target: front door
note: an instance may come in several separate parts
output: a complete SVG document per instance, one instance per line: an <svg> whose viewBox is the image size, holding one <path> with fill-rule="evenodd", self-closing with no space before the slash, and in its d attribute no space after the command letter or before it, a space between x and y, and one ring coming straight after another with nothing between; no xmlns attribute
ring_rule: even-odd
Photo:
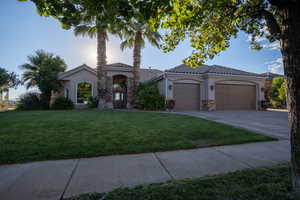
<svg viewBox="0 0 300 200"><path fill-rule="evenodd" d="M113 102L114 108L120 109L122 108L126 108L127 102L127 89L126 82L127 78L125 76L119 75L113 77Z"/></svg>
<svg viewBox="0 0 300 200"><path fill-rule="evenodd" d="M123 91L114 91L114 108L120 109L121 108L126 108L126 93Z"/></svg>

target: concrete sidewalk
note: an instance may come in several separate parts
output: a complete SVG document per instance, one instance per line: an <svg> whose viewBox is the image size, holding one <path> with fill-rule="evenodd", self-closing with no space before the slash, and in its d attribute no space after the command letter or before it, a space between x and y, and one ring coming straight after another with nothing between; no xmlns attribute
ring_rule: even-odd
<svg viewBox="0 0 300 200"><path fill-rule="evenodd" d="M107 192L119 187L132 187L140 184L164 182L170 180L189 178L194 178L225 173L247 168L262 166L268 166L289 161L290 144L287 140L281 141L257 143L216 147L164 152L129 155L109 156L90 158L37 162L23 164L5 165L0 166L0 199L7 200L18 200L23 199L38 200L51 199L55 200L83 193L92 192Z"/></svg>

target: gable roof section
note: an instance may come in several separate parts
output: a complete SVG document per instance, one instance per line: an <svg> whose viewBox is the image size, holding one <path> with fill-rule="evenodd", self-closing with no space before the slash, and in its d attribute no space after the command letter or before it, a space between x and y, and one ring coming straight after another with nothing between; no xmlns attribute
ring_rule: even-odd
<svg viewBox="0 0 300 200"><path fill-rule="evenodd" d="M96 75L96 73L97 73L95 68L91 68L91 67L85 64L84 64L72 69L65 72L59 73L58 79L61 80L76 73L77 73L82 70L86 70ZM132 66L122 63L114 63L106 65L106 69L108 70L119 71L117 70L124 71L132 71Z"/></svg>
<svg viewBox="0 0 300 200"><path fill-rule="evenodd" d="M65 72L59 73L58 78L59 80L63 80L63 79L76 73L82 70L86 70L96 75L96 70L92 68L85 64L82 65L77 67L73 69L69 70Z"/></svg>
<svg viewBox="0 0 300 200"><path fill-rule="evenodd" d="M132 68L132 66L127 64L121 63L113 63L111 64L107 64L106 67L119 67L128 68Z"/></svg>
<svg viewBox="0 0 300 200"><path fill-rule="evenodd" d="M235 75L250 76L254 76L259 77L260 75L258 74L244 71L231 68L218 65L214 65L210 66L208 65L204 65L194 68L192 68L186 65L182 64L166 71L167 72L177 73L194 74L211 74L230 75Z"/></svg>
<svg viewBox="0 0 300 200"><path fill-rule="evenodd" d="M109 71L120 71L127 72L131 72L133 67L130 65L129 65L122 63L114 63L106 65L106 70Z"/></svg>

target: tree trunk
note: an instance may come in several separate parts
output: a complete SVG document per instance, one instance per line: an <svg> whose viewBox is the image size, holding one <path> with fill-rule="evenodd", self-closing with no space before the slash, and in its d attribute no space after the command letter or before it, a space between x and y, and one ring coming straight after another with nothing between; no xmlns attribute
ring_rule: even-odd
<svg viewBox="0 0 300 200"><path fill-rule="evenodd" d="M43 105L44 110L45 109L49 109L50 107L50 102L52 93L51 90L50 91L44 92L42 92L41 97L41 101Z"/></svg>
<svg viewBox="0 0 300 200"><path fill-rule="evenodd" d="M290 130L291 148L291 157L292 175L293 189L295 194L300 197L300 19L300 7L298 2L298 6L289 6L284 9L282 13L284 17L283 22L283 29L282 31L283 37L281 40L281 50L283 58L284 70L286 83L287 95L287 101L289 121Z"/></svg>
<svg viewBox="0 0 300 200"><path fill-rule="evenodd" d="M3 92L0 88L0 105L2 103L3 99Z"/></svg>
<svg viewBox="0 0 300 200"><path fill-rule="evenodd" d="M100 108L104 108L105 100L104 102L105 82L104 70L107 63L106 58L106 40L107 35L106 30L103 30L99 29L97 35L97 81L98 97L99 103L98 107Z"/></svg>
<svg viewBox="0 0 300 200"><path fill-rule="evenodd" d="M134 47L133 58L133 69L134 81L133 79L134 85L134 90L135 92L139 84L140 80L140 71L141 57L141 53L142 37L142 33L141 31L137 31L135 35Z"/></svg>

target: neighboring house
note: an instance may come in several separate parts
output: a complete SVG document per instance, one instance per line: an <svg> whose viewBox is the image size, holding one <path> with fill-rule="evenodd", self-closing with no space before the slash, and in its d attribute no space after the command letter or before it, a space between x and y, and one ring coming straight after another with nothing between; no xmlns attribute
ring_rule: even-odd
<svg viewBox="0 0 300 200"><path fill-rule="evenodd" d="M265 77L265 91L264 95L266 100L268 101L268 92L272 86L272 82L274 78L279 77L285 77L282 75L273 73L268 72L260 74L260 75L264 77Z"/></svg>
<svg viewBox="0 0 300 200"><path fill-rule="evenodd" d="M250 109L255 110L260 108L260 103L264 98L264 90L265 78L257 74L243 71L221 66L215 65L210 66L204 65L194 69L184 65L180 65L176 67L165 71L153 69L141 69L140 73L141 82L150 81L156 81L161 94L168 100L175 99L175 109L180 110L248 110ZM59 79L63 81L64 89L64 95L72 100L78 106L85 104L89 95L97 96L97 79L95 69L91 68L85 65L76 68L60 74ZM106 87L112 96L108 100L112 104L107 108L129 108L133 93L132 88L132 66L120 63L107 65L105 70L106 78Z"/></svg>
<svg viewBox="0 0 300 200"><path fill-rule="evenodd" d="M5 102L9 101L9 88L7 87L2 87L4 88L0 88L0 104L1 102Z"/></svg>

